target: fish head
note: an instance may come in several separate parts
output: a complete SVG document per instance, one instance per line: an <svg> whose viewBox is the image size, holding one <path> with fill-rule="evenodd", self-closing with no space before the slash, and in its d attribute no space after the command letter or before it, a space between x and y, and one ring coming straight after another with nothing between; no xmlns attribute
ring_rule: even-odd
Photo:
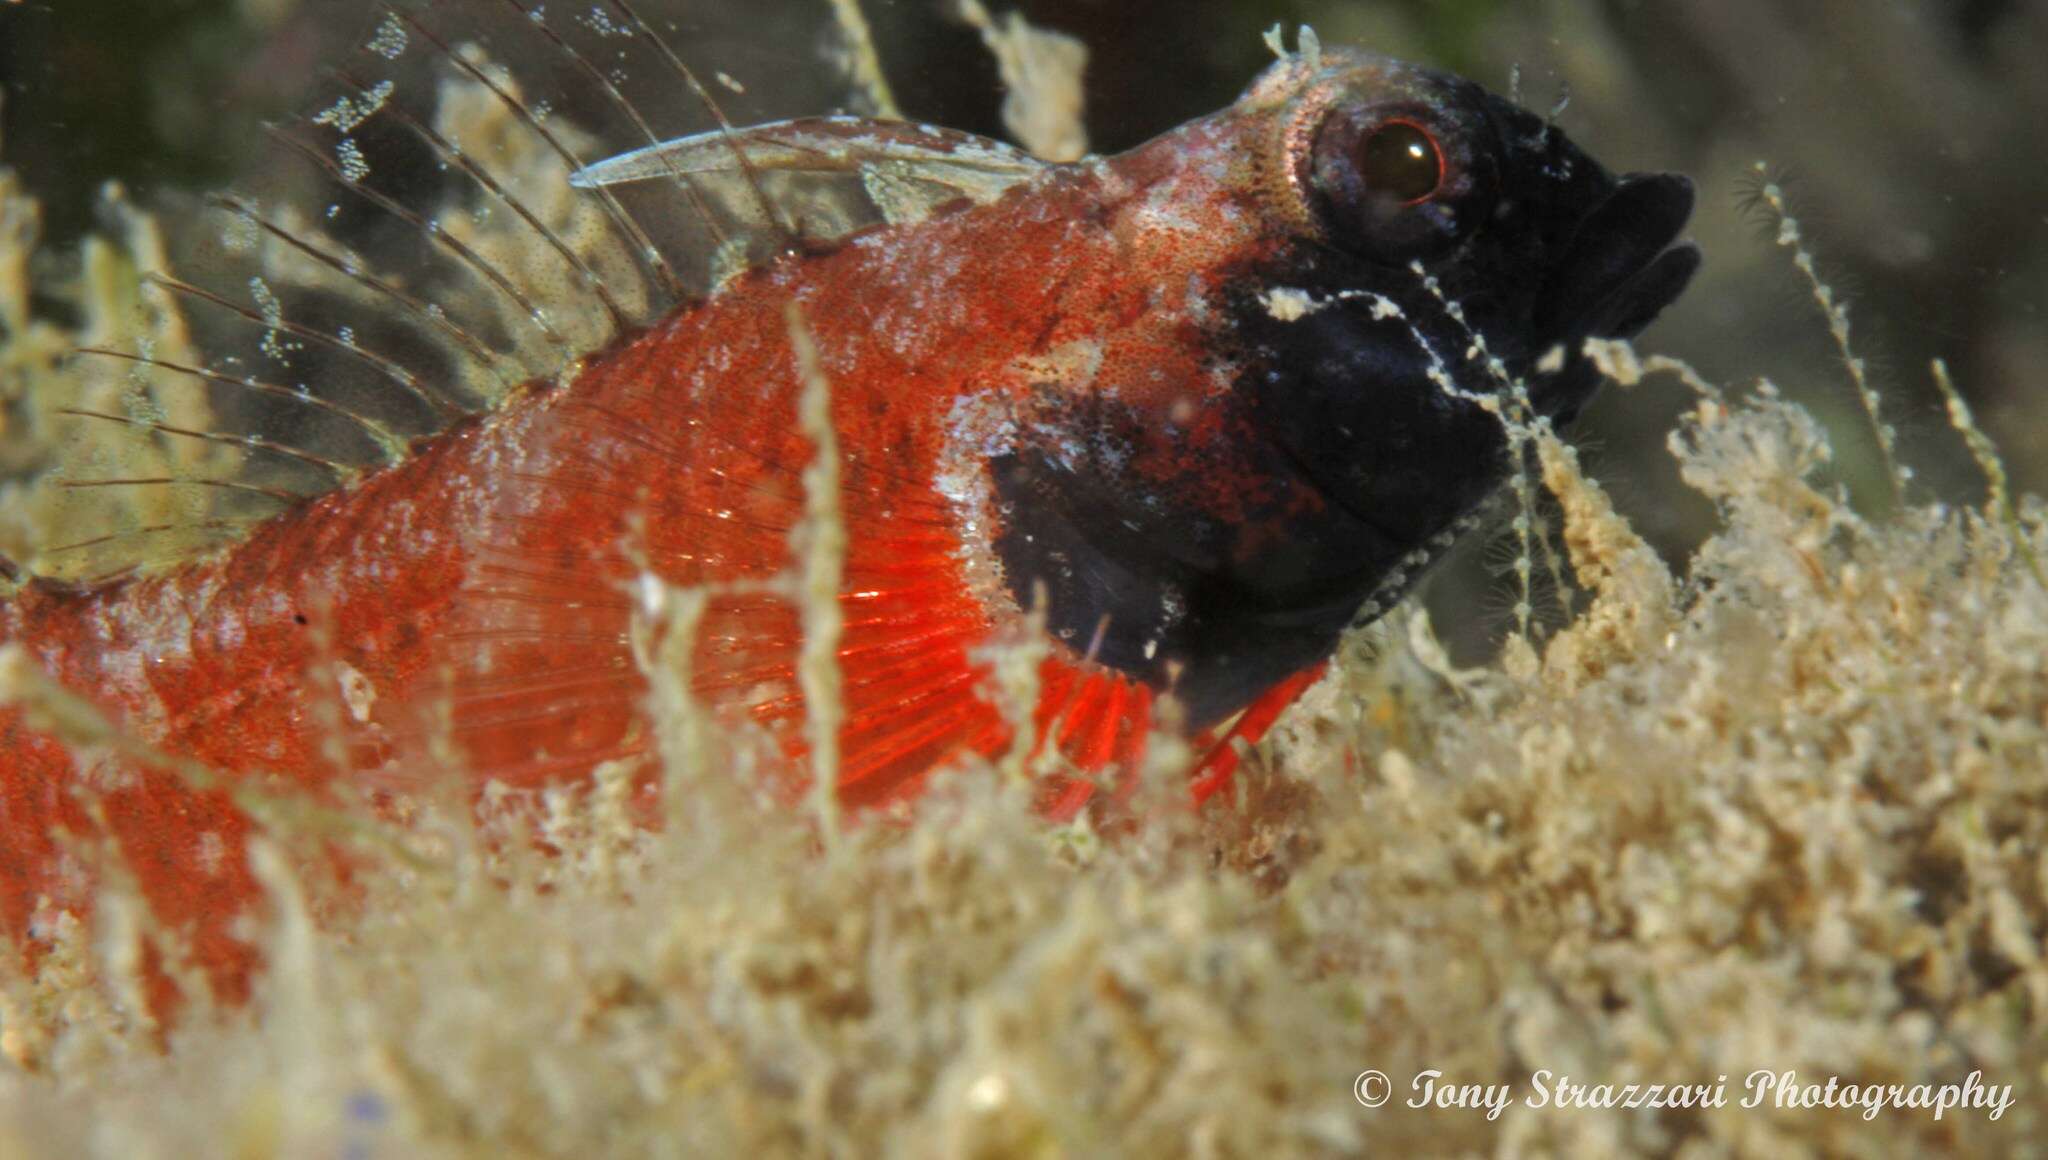
<svg viewBox="0 0 2048 1160"><path fill-rule="evenodd" d="M1175 692L1195 726L1213 723L1329 653L1346 626L1390 609L1510 473L1510 427L1568 420L1598 384L1585 340L1635 335L1678 295L1699 265L1698 250L1677 240L1693 205L1691 182L1672 174L1613 174L1544 119L1460 77L1360 52L1328 51L1283 59L1231 106L1098 164L1114 197L1076 217L1075 237L1097 223L1120 242L1118 273L1145 284L1147 310L1128 310L1105 323L1081 390L1060 385L1031 394L1032 413L988 464L998 500L996 548L1012 598L1029 608L1043 587L1047 624L1101 664ZM1085 167L1051 173L1046 190L1089 190ZM1026 196L1012 210L1052 212Z"/></svg>
<svg viewBox="0 0 2048 1160"><path fill-rule="evenodd" d="M1634 337L1680 294L1700 264L1698 248L1678 240L1693 207L1693 184L1677 173L1612 173L1548 120L1458 76L1357 51L1323 51L1318 68L1291 57L1254 84L1244 101L1267 110L1263 199L1281 241L1239 281L1228 340L1240 350L1242 388L1259 427L1336 503L1406 543L1436 534L1498 486L1506 471L1504 417L1568 422L1592 396L1599 377L1583 351L1587 339Z"/></svg>

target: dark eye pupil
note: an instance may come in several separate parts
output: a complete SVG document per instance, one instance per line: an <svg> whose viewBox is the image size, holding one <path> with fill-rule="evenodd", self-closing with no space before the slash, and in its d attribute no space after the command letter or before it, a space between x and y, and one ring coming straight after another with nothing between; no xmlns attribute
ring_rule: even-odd
<svg viewBox="0 0 2048 1160"><path fill-rule="evenodd" d="M1428 134L1416 126L1395 121L1376 130L1364 142L1360 158L1361 171L1368 185L1374 192L1408 203L1423 201L1436 192L1442 176L1441 160L1435 143Z"/></svg>

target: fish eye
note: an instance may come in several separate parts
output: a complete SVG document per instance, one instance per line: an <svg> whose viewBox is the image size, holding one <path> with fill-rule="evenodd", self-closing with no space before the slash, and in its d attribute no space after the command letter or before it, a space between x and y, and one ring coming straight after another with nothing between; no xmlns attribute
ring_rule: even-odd
<svg viewBox="0 0 2048 1160"><path fill-rule="evenodd" d="M1369 259L1396 264L1432 257L1454 246L1484 218L1468 144L1456 129L1456 123L1419 106L1403 104L1390 108L1343 102L1328 110L1307 141L1306 156L1299 160L1301 184L1327 242Z"/></svg>
<svg viewBox="0 0 2048 1160"><path fill-rule="evenodd" d="M1442 151L1427 130L1411 121L1403 119L1389 121L1366 136L1359 153L1358 166L1368 187L1411 206L1429 199L1440 188L1444 174Z"/></svg>

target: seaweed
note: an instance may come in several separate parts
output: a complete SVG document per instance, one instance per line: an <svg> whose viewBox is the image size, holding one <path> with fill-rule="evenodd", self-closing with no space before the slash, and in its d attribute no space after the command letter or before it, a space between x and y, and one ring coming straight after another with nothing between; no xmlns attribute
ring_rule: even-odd
<svg viewBox="0 0 2048 1160"><path fill-rule="evenodd" d="M1443 608L1416 603L1359 635L1242 771L1232 800L1187 810L1172 777L1187 755L1157 751L1129 830L1046 826L1021 778L978 767L942 775L915 812L819 832L759 798L745 774L746 749L692 709L682 666L698 593L645 586L639 654L655 688L668 807L658 829L634 819L623 773L549 793L538 812L426 794L404 828L380 822L376 840L337 904L284 853L332 819L277 817L253 858L272 912L257 932L272 966L246 1013L198 1011L167 1034L139 1014L141 910L115 878L94 928L62 917L36 976L0 967L0 1150L12 1155L1064 1154L1600 1153L2024 1154L2042 1136L2040 1079L2048 1065L2048 761L2048 506L2014 486L1943 366L1929 378L1990 485L1982 503L1934 500L1898 472L1900 498L1874 513L1852 503L1816 400L1859 401L1831 379L1722 385L1681 362L1610 343L1594 353L1629 403L1664 390L1682 412L1664 443L1678 477L1714 514L1705 539L1677 558L1659 552L1567 445L1534 431L1532 465L1582 608L1472 664L1442 647ZM115 247L93 242L78 274L53 281L82 321L68 328L28 300L33 205L10 191L0 206L0 363L10 476L48 464L42 401L93 389L58 354L115 326L165 327ZM1509 1104L1502 1113L1406 1106L1410 1079L1431 1068L1457 1083L1517 1085L1544 1069L1586 1083L1728 1083L1729 1106L1644 1112ZM1974 1071L2021 1094L2005 1114L1737 1105L1756 1069L1869 1083L1951 1083ZM50 534L41 498L8 492L0 552L18 555ZM1352 1077L1370 1067L1395 1077L1397 1099L1371 1110L1354 1099ZM0 669L0 698L33 692L20 669ZM134 217L126 245L147 245L148 219Z"/></svg>

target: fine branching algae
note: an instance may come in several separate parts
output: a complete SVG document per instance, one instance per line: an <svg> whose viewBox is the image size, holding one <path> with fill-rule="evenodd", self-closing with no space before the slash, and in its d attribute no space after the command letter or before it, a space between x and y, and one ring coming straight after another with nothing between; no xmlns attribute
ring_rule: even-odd
<svg viewBox="0 0 2048 1160"><path fill-rule="evenodd" d="M1609 390L1684 400L1666 447L1685 486L1713 506L1714 531L1683 560L1659 555L1556 431L1503 405L1523 469L1506 502L1514 621L1496 658L1463 665L1415 601L1347 638L1334 664L1204 809L1186 804L1187 745L1161 732L1119 825L1051 824L1034 805L1029 747L943 772L915 807L851 821L823 794L802 814L762 793L759 745L722 729L692 695L690 643L711 595L647 575L633 593L632 656L649 687L662 816L651 822L626 764L536 795L405 785L405 816L246 792L264 831L248 849L264 912L244 933L269 964L246 1007L219 1003L106 851L69 851L110 865L91 922L53 911L37 968L0 956L0 1154L11 1156L1471 1154L2026 1154L2040 1145L2048 1043L2048 505L2017 490L1945 365L1925 368L1984 484L1979 494L1935 495L1903 459L1838 297L1820 276L1793 197L1770 185L1771 247L1811 280L1815 323L1840 349L1839 379L1723 381L1624 341L1589 344ZM260 517L288 480L243 475L251 494L65 487L67 479L215 476L233 450L202 441L71 436L67 410L202 431L215 420L164 366L200 364L179 297L143 272L166 269L163 220L108 192L110 231L69 255L38 254L37 206L0 169L0 556L60 572L71 527L107 528L87 557L174 525L215 533ZM602 236L558 156L522 147L480 64L442 94L447 138L506 142L493 163L604 282L633 259ZM1587 1084L1728 1082L1728 1105L1640 1113L1617 1108L1407 1108L1407 1079L1434 1068L1457 1083L1523 1083L1539 1069ZM2019 1098L2000 1114L1739 1104L1758 1069L1871 1084L2011 1083ZM830 457L820 458L790 586L818 653L801 674L830 737L840 520ZM0 645L0 695L80 752L159 761L44 678L24 649ZM968 5L1010 77L1084 59L1071 43ZM1027 632L993 649L990 696L1012 720L1028 719L1045 639ZM1895 498L1880 514L1857 510L1831 468L1835 440L1877 441ZM512 214L439 223L493 264L551 263ZM1052 78L1053 110L1019 103L1017 135L1079 150L1070 73ZM802 312L785 329L803 364L806 432L830 449L829 391ZM1557 628L1532 625L1530 585L1576 594ZM323 843L348 852L345 882L320 879L294 853ZM160 1022L146 994L155 971L186 985L176 1021ZM855 72L879 109L893 100L865 39L854 38ZM1395 1100L1362 1108L1352 1078L1370 1067L1396 1078ZM1831 434L1811 399L1847 400L1869 428ZM350 293L337 271L298 263L276 281ZM151 365L74 356L78 348L148 352ZM551 318L572 347L602 324ZM547 332L508 315L496 323L545 348ZM1485 342L1444 355L1484 375ZM1318 310L1310 298L1275 297L1275 312Z"/></svg>

